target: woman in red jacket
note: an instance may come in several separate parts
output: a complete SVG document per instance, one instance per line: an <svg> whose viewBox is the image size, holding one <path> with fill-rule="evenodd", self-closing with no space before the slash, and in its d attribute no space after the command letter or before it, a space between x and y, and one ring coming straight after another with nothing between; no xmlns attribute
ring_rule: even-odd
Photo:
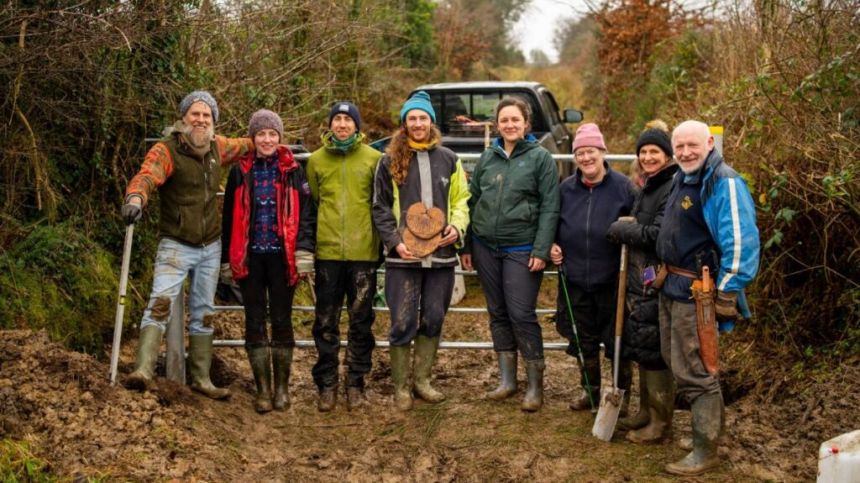
<svg viewBox="0 0 860 483"><path fill-rule="evenodd" d="M255 411L262 413L275 409L282 410L289 404L287 392L293 348L295 343L291 318L292 301L298 278L313 272L313 258L316 211L305 174L287 146L282 145L283 125L281 118L273 111L259 110L252 115L249 124L249 136L253 138L255 150L240 161L238 168L233 170L227 186L234 187L230 193L232 203L225 199L225 211L229 210L230 227L228 252L232 275L241 288L245 310L245 344L256 385ZM266 318L267 311L271 319L271 344L267 336ZM274 372L274 394L271 388Z"/></svg>

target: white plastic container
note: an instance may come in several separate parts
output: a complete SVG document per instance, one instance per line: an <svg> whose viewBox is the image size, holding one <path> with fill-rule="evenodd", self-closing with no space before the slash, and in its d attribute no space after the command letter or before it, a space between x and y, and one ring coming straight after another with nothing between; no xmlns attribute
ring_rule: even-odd
<svg viewBox="0 0 860 483"><path fill-rule="evenodd" d="M860 483L860 429L844 434L825 442L820 446L819 453L818 475L817 483Z"/></svg>

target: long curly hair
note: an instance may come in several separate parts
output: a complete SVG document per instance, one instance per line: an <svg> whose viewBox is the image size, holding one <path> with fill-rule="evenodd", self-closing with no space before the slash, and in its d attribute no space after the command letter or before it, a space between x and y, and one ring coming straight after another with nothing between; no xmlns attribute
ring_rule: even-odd
<svg viewBox="0 0 860 483"><path fill-rule="evenodd" d="M405 126L401 126L392 135L391 141L386 149L386 153L391 160L389 168L390 175L397 185L402 185L405 181L408 171L409 163L412 156L412 150L409 145L409 140L407 131ZM435 143L440 146L442 137L440 132L434 124L430 130L428 143Z"/></svg>

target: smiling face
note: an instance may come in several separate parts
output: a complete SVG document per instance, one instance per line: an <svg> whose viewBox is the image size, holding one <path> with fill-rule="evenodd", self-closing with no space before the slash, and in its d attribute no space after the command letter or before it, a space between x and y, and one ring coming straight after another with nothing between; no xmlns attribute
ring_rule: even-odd
<svg viewBox="0 0 860 483"><path fill-rule="evenodd" d="M278 147L280 141L280 137L277 131L273 129L268 128L259 130L254 136L254 143L256 152L259 157L267 157L272 155Z"/></svg>
<svg viewBox="0 0 860 483"><path fill-rule="evenodd" d="M526 130L528 129L528 123L522 111L515 105L504 106L498 113L497 118L497 124L499 132L506 143L513 144L525 137Z"/></svg>
<svg viewBox="0 0 860 483"><path fill-rule="evenodd" d="M579 147L575 152L575 162L583 177L590 182L599 182L606 173L606 169L604 163L605 152L599 148L587 146Z"/></svg>
<svg viewBox="0 0 860 483"><path fill-rule="evenodd" d="M354 134L357 130L356 124L352 117L346 114L337 114L332 119L330 128L336 138L340 141L344 141Z"/></svg>
<svg viewBox="0 0 860 483"><path fill-rule="evenodd" d="M651 176L663 169L669 162L669 156L660 148L656 145L652 144L648 144L641 147L638 154L638 161L643 173L647 176Z"/></svg>
<svg viewBox="0 0 860 483"><path fill-rule="evenodd" d="M714 145L714 138L710 135L707 125L694 121L685 121L676 128L672 136L672 140L674 155L682 171L686 174L695 173L701 168Z"/></svg>
<svg viewBox="0 0 860 483"><path fill-rule="evenodd" d="M212 126L213 121L211 108L206 103L199 101L192 104L183 116L183 120L185 124L192 127L194 132L207 132Z"/></svg>
<svg viewBox="0 0 860 483"><path fill-rule="evenodd" d="M419 109L413 109L408 112L405 117L405 124L408 136L412 141L420 143L426 142L430 139L430 135L433 123L428 113Z"/></svg>

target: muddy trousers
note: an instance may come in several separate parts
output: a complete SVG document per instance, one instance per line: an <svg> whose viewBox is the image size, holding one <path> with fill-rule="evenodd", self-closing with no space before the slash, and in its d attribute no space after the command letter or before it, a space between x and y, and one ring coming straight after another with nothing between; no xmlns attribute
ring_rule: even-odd
<svg viewBox="0 0 860 483"><path fill-rule="evenodd" d="M372 328L375 318L373 310L373 301L376 291L376 262L318 260L315 265L316 314L312 332L318 354L317 361L312 370L314 381L319 389L336 386L338 382L338 374L340 343L340 333L339 326L342 307L345 296L348 318L348 341L346 361L347 367L347 387L364 388L364 377L372 368L372 354L375 344Z"/></svg>
<svg viewBox="0 0 860 483"><path fill-rule="evenodd" d="M678 302L660 294L659 311L661 342L661 350L664 360L671 369L675 379L678 394L691 404L699 397L703 395L722 395L718 377L709 374L701 359L697 325L695 304L691 302Z"/></svg>
<svg viewBox="0 0 860 483"><path fill-rule="evenodd" d="M266 323L267 313L271 321L271 346L276 347L285 347L290 348L295 346L294 334L291 317L292 313L292 304L295 288L290 286L286 277L287 269L282 253L268 253L264 254L250 253L248 257L248 275L238 282L242 291L245 313L245 344L247 348L269 346Z"/></svg>
<svg viewBox="0 0 860 483"><path fill-rule="evenodd" d="M495 250L476 241L473 245L473 264L478 273L481 286L485 295L490 319L490 328L495 352L520 352L526 361L544 359L542 332L536 314L537 297L544 272L530 272L528 268L529 252Z"/></svg>
<svg viewBox="0 0 860 483"><path fill-rule="evenodd" d="M387 303L390 310L391 326L389 337L390 345L401 346L407 345L418 335L434 338L440 337L445 315L449 307L454 283L454 267L437 268L403 267L387 266L385 276L385 294Z"/></svg>

